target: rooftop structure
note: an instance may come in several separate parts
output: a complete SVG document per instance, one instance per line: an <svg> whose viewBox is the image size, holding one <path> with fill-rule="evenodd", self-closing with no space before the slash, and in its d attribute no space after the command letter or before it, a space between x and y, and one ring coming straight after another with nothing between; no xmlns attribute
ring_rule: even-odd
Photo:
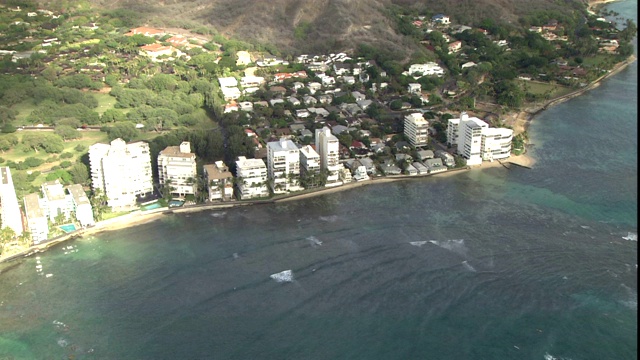
<svg viewBox="0 0 640 360"><path fill-rule="evenodd" d="M184 141L178 146L169 146L160 152L157 159L158 169L158 178L160 186L170 186L172 195L182 199L187 195L195 195L197 190L197 184L195 180L197 176L196 167L196 156L191 151L190 142Z"/></svg>

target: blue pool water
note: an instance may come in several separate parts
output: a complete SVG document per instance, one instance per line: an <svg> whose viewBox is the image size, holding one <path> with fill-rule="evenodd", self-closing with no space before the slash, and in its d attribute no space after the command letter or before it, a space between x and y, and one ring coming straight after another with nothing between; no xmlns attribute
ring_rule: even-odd
<svg viewBox="0 0 640 360"><path fill-rule="evenodd" d="M160 203L158 202L156 202L151 204L143 206L142 209L143 211L155 209L162 207Z"/></svg>
<svg viewBox="0 0 640 360"><path fill-rule="evenodd" d="M183 205L185 201L173 200L169 202L169 207L179 207Z"/></svg>
<svg viewBox="0 0 640 360"><path fill-rule="evenodd" d="M64 232L68 233L76 230L76 228L74 224L64 224L66 225L62 225L58 227L64 231Z"/></svg>

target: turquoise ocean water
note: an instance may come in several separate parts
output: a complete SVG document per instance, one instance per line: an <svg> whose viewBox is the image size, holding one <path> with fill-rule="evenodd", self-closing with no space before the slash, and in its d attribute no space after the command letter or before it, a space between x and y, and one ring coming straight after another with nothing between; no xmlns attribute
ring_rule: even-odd
<svg viewBox="0 0 640 360"><path fill-rule="evenodd" d="M532 170L492 168L455 175L370 186L300 201L193 214L167 216L155 222L63 244L47 252L12 264L13 268L0 275L0 358L19 359L306 359L637 359L637 61L590 93L545 111L535 119L530 129L536 166ZM625 0L609 7L636 20L637 2ZM291 269L291 278L271 276Z"/></svg>

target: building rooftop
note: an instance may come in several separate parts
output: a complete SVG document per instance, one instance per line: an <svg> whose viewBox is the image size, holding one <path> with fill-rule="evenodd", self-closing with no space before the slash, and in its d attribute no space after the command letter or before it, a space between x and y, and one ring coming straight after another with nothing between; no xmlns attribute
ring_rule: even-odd
<svg viewBox="0 0 640 360"><path fill-rule="evenodd" d="M66 188L73 198L76 205L76 206L81 205L90 204L89 198L87 197L86 193L80 184L74 184L66 187Z"/></svg>
<svg viewBox="0 0 640 360"><path fill-rule="evenodd" d="M45 197L48 201L61 200L65 198L65 194L64 189L61 183L57 180L45 182L42 186L42 189Z"/></svg>
<svg viewBox="0 0 640 360"><path fill-rule="evenodd" d="M32 219L37 218L45 218L44 212L40 206L38 194L36 193L25 195L24 200L25 206L25 210L27 217Z"/></svg>
<svg viewBox="0 0 640 360"><path fill-rule="evenodd" d="M227 167L225 166L221 169L218 165L214 164L207 164L202 166L204 170L207 175L208 179L225 179L233 177L233 175L229 172Z"/></svg>

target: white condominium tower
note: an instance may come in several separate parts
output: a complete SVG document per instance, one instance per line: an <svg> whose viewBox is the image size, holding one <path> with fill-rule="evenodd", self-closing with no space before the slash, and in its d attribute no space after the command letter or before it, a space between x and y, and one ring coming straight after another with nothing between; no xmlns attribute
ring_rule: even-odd
<svg viewBox="0 0 640 360"><path fill-rule="evenodd" d="M22 235L23 231L22 216L15 191L14 185L12 180L10 168L8 167L0 167L0 219L2 223L2 228L8 227L12 229L17 237L18 236Z"/></svg>
<svg viewBox="0 0 640 360"><path fill-rule="evenodd" d="M328 127L324 127L321 129L315 129L315 139L316 149L320 157L321 170L326 170L328 174L326 186L332 186L341 185L339 177L339 172L342 167L339 161L339 140L333 135Z"/></svg>
<svg viewBox="0 0 640 360"><path fill-rule="evenodd" d="M93 190L101 190L107 197L108 205L115 209L127 209L136 205L136 196L151 193L153 189L153 185L149 147L146 142L136 142L127 144L124 140L118 138L107 144L98 143L91 146L89 150L89 156Z"/></svg>
<svg viewBox="0 0 640 360"><path fill-rule="evenodd" d="M509 158L511 149L513 133L513 129L501 128L485 128L482 132L482 158L489 161Z"/></svg>
<svg viewBox="0 0 640 360"><path fill-rule="evenodd" d="M298 191L302 189L300 186L300 152L296 145L290 140L281 139L281 141L267 142L267 159L269 183L274 194L280 194L292 191Z"/></svg>
<svg viewBox="0 0 640 360"><path fill-rule="evenodd" d="M404 135L408 140L411 145L415 147L424 146L428 144L428 130L429 124L427 120L425 120L421 113L411 113L413 114L406 115L404 119Z"/></svg>
<svg viewBox="0 0 640 360"><path fill-rule="evenodd" d="M269 196L269 190L267 186L267 168L263 160L259 159L248 159L243 156L239 156L236 162L236 176L238 183L239 197L241 200Z"/></svg>
<svg viewBox="0 0 640 360"><path fill-rule="evenodd" d="M196 155L191 152L190 142L184 141L178 146L168 146L159 153L157 161L158 165L159 185L164 187L168 184L171 188L171 194L182 199L187 194L195 195L197 190Z"/></svg>
<svg viewBox="0 0 640 360"><path fill-rule="evenodd" d="M511 129L499 128L490 128L486 122L475 117L469 117L466 112L462 112L460 118L448 120L447 136L449 145L457 145L457 152L466 159L467 165L476 165L481 164L483 160L490 160L506 158L510 156L511 142L513 132Z"/></svg>

